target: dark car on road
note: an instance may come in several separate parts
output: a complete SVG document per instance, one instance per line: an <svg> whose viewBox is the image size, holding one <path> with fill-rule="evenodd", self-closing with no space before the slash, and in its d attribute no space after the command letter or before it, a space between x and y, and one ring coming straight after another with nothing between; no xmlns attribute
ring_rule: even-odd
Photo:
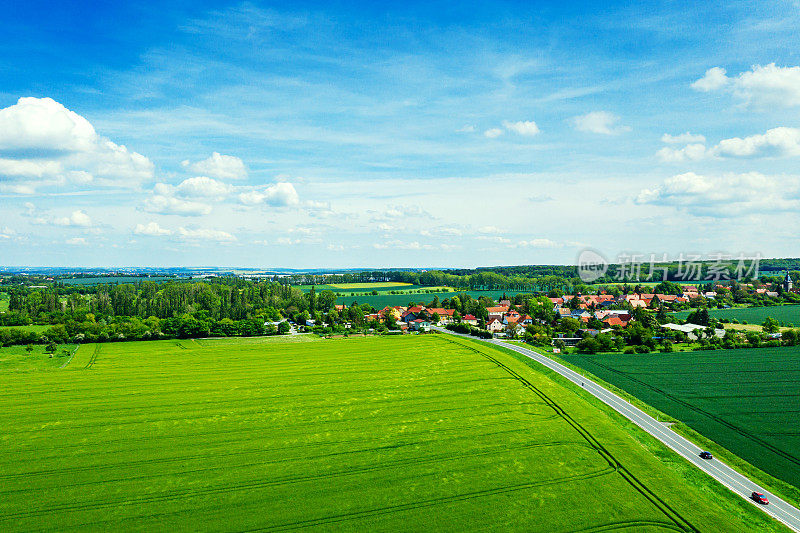
<svg viewBox="0 0 800 533"><path fill-rule="evenodd" d="M713 456L710 452L706 451L702 451L699 455L699 457L705 459L709 459L707 460L713 459Z"/></svg>
<svg viewBox="0 0 800 533"><path fill-rule="evenodd" d="M756 492L752 492L751 497L753 500L760 504L766 505L770 503L769 502L766 496L762 493Z"/></svg>

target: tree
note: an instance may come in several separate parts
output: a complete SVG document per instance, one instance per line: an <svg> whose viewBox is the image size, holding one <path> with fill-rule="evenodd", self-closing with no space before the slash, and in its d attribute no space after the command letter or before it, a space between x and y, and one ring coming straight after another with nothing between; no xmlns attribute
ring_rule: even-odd
<svg viewBox="0 0 800 533"><path fill-rule="evenodd" d="M289 325L288 321L283 321L278 324L278 329L277 327L278 334L285 334L290 332L291 328L290 323Z"/></svg>
<svg viewBox="0 0 800 533"><path fill-rule="evenodd" d="M771 317L767 317L762 324L763 330L766 333L774 333L778 331L779 327L778 321Z"/></svg>
<svg viewBox="0 0 800 533"><path fill-rule="evenodd" d="M33 351L34 347L32 344L27 344L29 345L26 345L25 349L27 353L31 353Z"/></svg>

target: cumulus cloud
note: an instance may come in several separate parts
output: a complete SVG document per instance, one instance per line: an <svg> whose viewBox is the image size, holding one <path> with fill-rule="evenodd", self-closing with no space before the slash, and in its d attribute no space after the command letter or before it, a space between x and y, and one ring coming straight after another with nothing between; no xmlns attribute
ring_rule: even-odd
<svg viewBox="0 0 800 533"><path fill-rule="evenodd" d="M704 76L691 84L693 89L703 92L709 92L717 90L727 85L730 80L726 75L726 70L720 67L714 67L707 70Z"/></svg>
<svg viewBox="0 0 800 533"><path fill-rule="evenodd" d="M728 174L721 176L705 176L690 172L671 177L655 188L642 190L636 198L636 203L672 207L696 216L733 217L762 212L789 211L800 209L800 180L792 178L768 176L755 172L740 174Z"/></svg>
<svg viewBox="0 0 800 533"><path fill-rule="evenodd" d="M753 65L750 71L745 71L734 77L727 76L724 68L714 67L706 71L704 76L692 84L693 89L704 92L710 92L722 90L730 92L745 105L751 105L761 107L795 107L800 106L800 66L780 67L773 63L766 65Z"/></svg>
<svg viewBox="0 0 800 533"><path fill-rule="evenodd" d="M703 144L691 144L681 148L673 148L665 147L658 150L656 154L658 158L665 162L675 163L677 162L694 161L704 159L711 156L711 155Z"/></svg>
<svg viewBox="0 0 800 533"><path fill-rule="evenodd" d="M785 127L772 128L764 133L741 138L736 137L723 140L711 150L714 154L723 157L775 157L800 155L800 129Z"/></svg>
<svg viewBox="0 0 800 533"><path fill-rule="evenodd" d="M247 178L247 168L241 159L234 156L224 155L214 151L209 158L193 163L187 160L182 162L183 166L197 173L219 179L224 180L239 180Z"/></svg>
<svg viewBox="0 0 800 533"><path fill-rule="evenodd" d="M486 241L501 244L507 244L511 242L510 239L497 235L482 235L477 237L478 240Z"/></svg>
<svg viewBox="0 0 800 533"><path fill-rule="evenodd" d="M70 245L79 246L84 246L88 245L88 243L86 239L82 237L74 237L66 240L66 244Z"/></svg>
<svg viewBox="0 0 800 533"><path fill-rule="evenodd" d="M674 136L666 133L661 138L662 142L668 144L681 144L704 143L706 142L706 138L702 135L698 134L693 134L687 131L687 132L680 134Z"/></svg>
<svg viewBox="0 0 800 533"><path fill-rule="evenodd" d="M502 129L496 128L493 128L489 129L484 132L484 136L488 138L496 138L500 136L504 133Z"/></svg>
<svg viewBox="0 0 800 533"><path fill-rule="evenodd" d="M534 121L519 121L515 122L505 121L501 124L508 130L523 136L533 136L541 132L540 130Z"/></svg>
<svg viewBox="0 0 800 533"><path fill-rule="evenodd" d="M20 98L16 104L0 110L0 181L27 180L30 188L46 185L84 184L91 182L100 186L118 186L135 188L154 176L154 165L148 158L97 134L93 127L86 119L50 98L27 98Z"/></svg>
<svg viewBox="0 0 800 533"><path fill-rule="evenodd" d="M249 205L254 205L265 204L277 207L282 207L295 206L299 204L299 196L292 184L287 182L282 182L259 189L255 189L239 194L239 200L242 204Z"/></svg>
<svg viewBox="0 0 800 533"><path fill-rule="evenodd" d="M619 124L620 117L612 113L605 111L595 111L579 116L573 117L571 121L574 127L580 131L608 135L617 135L631 130L630 127Z"/></svg>
<svg viewBox="0 0 800 533"><path fill-rule="evenodd" d="M664 147L657 152L657 156L664 162L676 162L693 161L711 158L747 158L770 157L791 157L800 155L800 128L778 127L769 130L763 134L757 134L742 138L736 137L722 140L715 146L708 148L702 144L690 144L681 148L674 148Z"/></svg>
<svg viewBox="0 0 800 533"><path fill-rule="evenodd" d="M193 241L230 242L236 241L236 237L229 233L224 231L211 229L189 229L182 227L178 227L177 234L182 240Z"/></svg>
<svg viewBox="0 0 800 533"><path fill-rule="evenodd" d="M144 210L151 213L168 215L189 216L199 216L209 214L212 209L211 205L201 202L186 200L163 194L155 194L144 201Z"/></svg>
<svg viewBox="0 0 800 533"><path fill-rule="evenodd" d="M178 196L221 200L232 191L232 187L208 177L202 176L197 177L188 178L175 187L175 192Z"/></svg>
<svg viewBox="0 0 800 533"><path fill-rule="evenodd" d="M92 224L91 218L82 210L77 210L72 212L70 216L66 217L62 217L54 219L53 224L61 226L84 227L90 227Z"/></svg>
<svg viewBox="0 0 800 533"><path fill-rule="evenodd" d="M462 133L471 133L476 131L476 127L473 125L464 125L455 132Z"/></svg>
<svg viewBox="0 0 800 533"><path fill-rule="evenodd" d="M173 231L166 229L162 228L155 222L150 222L146 224L137 224L133 231L136 235L159 236L171 235Z"/></svg>

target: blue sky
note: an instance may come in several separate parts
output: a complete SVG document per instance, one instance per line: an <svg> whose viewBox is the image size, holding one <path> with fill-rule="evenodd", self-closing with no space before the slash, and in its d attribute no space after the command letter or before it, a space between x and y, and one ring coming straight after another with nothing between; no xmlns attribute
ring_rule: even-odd
<svg viewBox="0 0 800 533"><path fill-rule="evenodd" d="M225 265L273 267L461 266L572 262L582 247L594 247L612 258L621 253L716 253L800 256L800 171L800 3L597 3L593 2L444 4L431 2L377 6L372 3L229 3L175 2L139 5L14 2L2 9L0 50L0 264L86 266L163 265Z"/></svg>

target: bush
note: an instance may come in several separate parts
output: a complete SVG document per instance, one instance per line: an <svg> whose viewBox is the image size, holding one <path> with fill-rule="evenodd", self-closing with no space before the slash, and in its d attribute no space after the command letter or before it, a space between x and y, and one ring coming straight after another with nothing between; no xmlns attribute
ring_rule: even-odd
<svg viewBox="0 0 800 533"><path fill-rule="evenodd" d="M628 346L624 348L622 352L624 354L635 354L636 352L635 348L632 346Z"/></svg>

